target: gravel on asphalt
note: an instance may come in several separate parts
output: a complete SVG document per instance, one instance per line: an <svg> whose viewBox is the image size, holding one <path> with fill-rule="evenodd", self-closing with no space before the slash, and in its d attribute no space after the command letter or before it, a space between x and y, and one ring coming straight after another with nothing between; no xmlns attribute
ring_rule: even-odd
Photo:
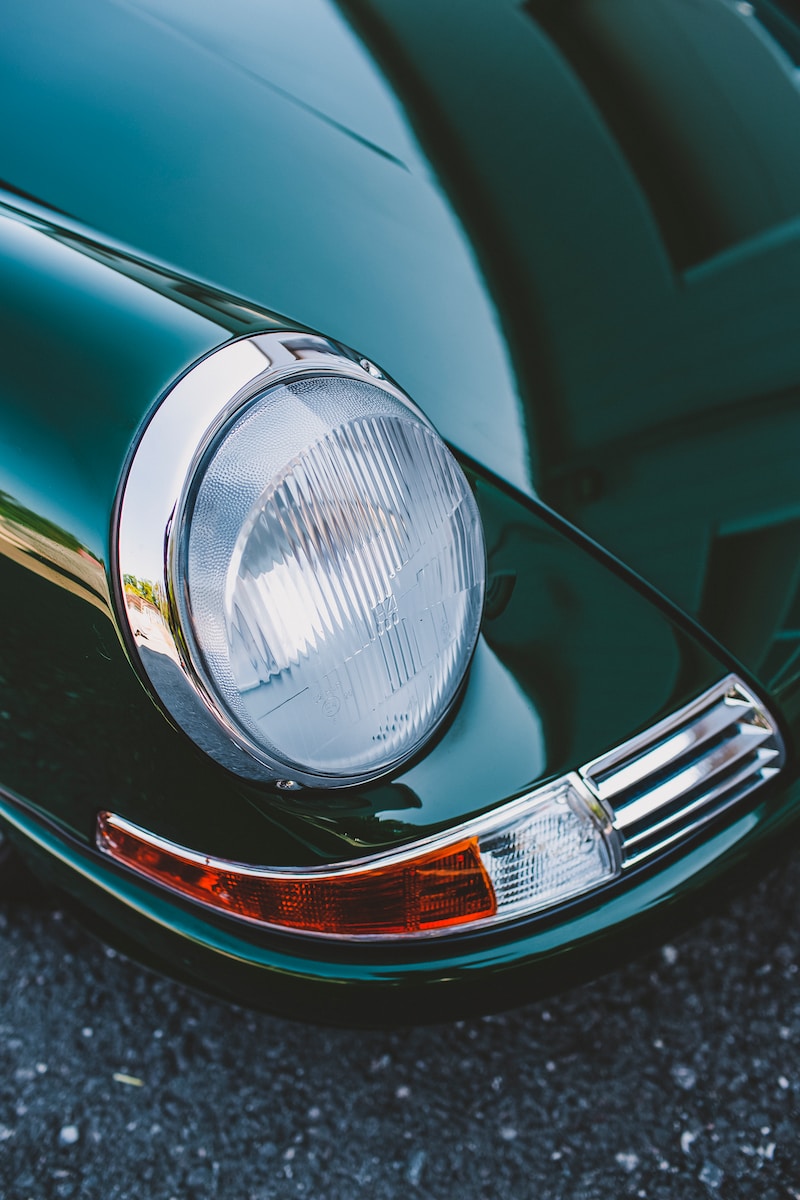
<svg viewBox="0 0 800 1200"><path fill-rule="evenodd" d="M296 1196L319 1200L400 1197L525 1200L606 1200L632 1196L658 1200L800 1200L800 860L781 865L724 910L650 955L591 984L501 1015L428 1027L362 1032L304 1026L207 999L150 973L91 939L66 913L24 905L0 905L0 1195L6 1200L72 1197L82 1200L263 1200Z"/></svg>

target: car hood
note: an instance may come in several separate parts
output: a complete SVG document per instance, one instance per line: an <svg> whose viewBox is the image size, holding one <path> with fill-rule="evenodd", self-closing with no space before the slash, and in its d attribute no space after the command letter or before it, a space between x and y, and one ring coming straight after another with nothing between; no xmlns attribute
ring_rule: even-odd
<svg viewBox="0 0 800 1200"><path fill-rule="evenodd" d="M396 378L458 450L525 496L558 510L697 619L774 692L796 686L800 502L797 470L800 294L795 284L800 256L797 95L787 57L758 20L721 3L582 4L562 22L551 5L477 2L453 17L451 5L429 0L295 0L267 5L240 0L225 5L75 0L68 12L54 0L11 14L0 50L0 85L5 111L17 113L0 138L5 185L147 258L358 348ZM663 194L662 175L680 182Z"/></svg>

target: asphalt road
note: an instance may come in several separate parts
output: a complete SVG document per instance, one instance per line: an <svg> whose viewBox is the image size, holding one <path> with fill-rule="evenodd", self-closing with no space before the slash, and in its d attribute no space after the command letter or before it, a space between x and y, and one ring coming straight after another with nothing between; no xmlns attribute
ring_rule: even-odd
<svg viewBox="0 0 800 1200"><path fill-rule="evenodd" d="M43 908L0 906L0 1195L6 1200L71 1197L87 1200L198 1200L215 1197L249 1200L301 1196L319 1200L397 1197L524 1200L614 1200L618 1197L799 1200L800 1187L800 857L673 943L591 985L499 1016L433 1027L362 1033L303 1026L208 1000L151 974L94 942L68 916Z"/></svg>

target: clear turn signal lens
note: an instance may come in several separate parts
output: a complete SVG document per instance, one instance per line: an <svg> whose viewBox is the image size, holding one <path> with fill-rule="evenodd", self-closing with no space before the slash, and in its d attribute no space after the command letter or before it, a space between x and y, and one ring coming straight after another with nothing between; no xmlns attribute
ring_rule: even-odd
<svg viewBox="0 0 800 1200"><path fill-rule="evenodd" d="M481 859L494 888L500 912L507 918L552 905L588 890L617 874L620 866L619 845L607 814L569 779L564 779L539 793L504 822L478 837Z"/></svg>
<svg viewBox="0 0 800 1200"><path fill-rule="evenodd" d="M109 812L99 814L96 840L101 851L148 879L207 906L264 926L349 939L387 939L437 934L492 925L529 914L589 890L618 874L620 863L619 845L605 809L585 791L578 778L570 776L477 820L403 850L325 869L288 870L250 866L201 855L158 837Z"/></svg>

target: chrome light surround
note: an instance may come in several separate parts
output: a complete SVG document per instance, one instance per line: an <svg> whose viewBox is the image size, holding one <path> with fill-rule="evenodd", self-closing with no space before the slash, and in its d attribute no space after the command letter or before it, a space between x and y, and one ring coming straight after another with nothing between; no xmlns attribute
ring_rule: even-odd
<svg viewBox="0 0 800 1200"><path fill-rule="evenodd" d="M170 390L151 416L132 458L119 503L115 572L118 597L143 673L175 722L210 756L242 777L273 782L283 787L352 785L383 776L420 750L442 724L459 693L478 636L485 576L485 553L477 508L462 473L425 417L408 397L367 360L317 335L288 331L261 334L229 342L193 366ZM239 459L232 455L225 463L225 486L204 510L217 522L219 497L247 522L272 487L277 503L286 504L282 479L304 469L305 460L339 436L335 422L325 427L324 399L315 410L309 396L348 392L352 409L370 434L378 421L389 422L402 440L415 436L427 445L406 450L426 464L417 472L391 464L396 487L421 497L439 491L429 481L443 479L457 498L451 521L461 522L452 557L462 556L462 544L469 542L475 569L469 577L467 616L458 628L458 652L449 641L454 635L446 604L430 631L415 624L413 638L422 639L416 659L389 683L392 695L370 719L375 744L390 739L390 752L381 756L379 744L358 756L342 754L329 771L321 754L307 758L283 752L267 734L259 741L258 716L249 721L253 710L237 712L235 687L228 687L198 630L187 565L192 516L208 479L230 440L242 448L250 444L240 436L242 427L275 408L302 395L311 430L330 428L323 441L305 445L297 441L292 420L261 423L264 454L284 455L262 479L260 455L251 453L250 508L239 509ZM341 697L328 695L328 674L315 685L313 716L324 714L326 734L331 725L347 728L340 706L354 691L336 681ZM432 584L427 555L409 552L402 594L422 597L413 612L422 611ZM385 615L380 604L369 611L389 673L398 621L396 610ZM391 716L394 691L415 680L422 714L410 704L397 706L398 717ZM346 521L347 509L315 507L313 494L308 519ZM366 531L378 549L365 552L385 557L387 578L401 578L380 543L383 532ZM405 519L384 508L383 531ZM412 493L407 478L417 473L428 488ZM344 638L349 628L349 611L335 614ZM219 602L231 595L230 578L217 588ZM307 554L305 535L301 529L296 553ZM430 651L441 665L438 674L427 666ZM263 687L254 676L245 680L244 690ZM315 575L304 557L301 568L313 582ZM297 626L298 610L288 609L287 620ZM219 644L222 615L211 631ZM337 577L350 586L346 563ZM299 725L294 717L282 725L293 732ZM242 541L235 518L228 525ZM366 510L360 496L354 496L360 513ZM358 711L359 693L348 705ZM378 416L369 415L371 395ZM345 452L362 462L348 444ZM400 731L404 719L411 733ZM274 676L261 675L264 685ZM283 567L283 558L269 561Z"/></svg>

